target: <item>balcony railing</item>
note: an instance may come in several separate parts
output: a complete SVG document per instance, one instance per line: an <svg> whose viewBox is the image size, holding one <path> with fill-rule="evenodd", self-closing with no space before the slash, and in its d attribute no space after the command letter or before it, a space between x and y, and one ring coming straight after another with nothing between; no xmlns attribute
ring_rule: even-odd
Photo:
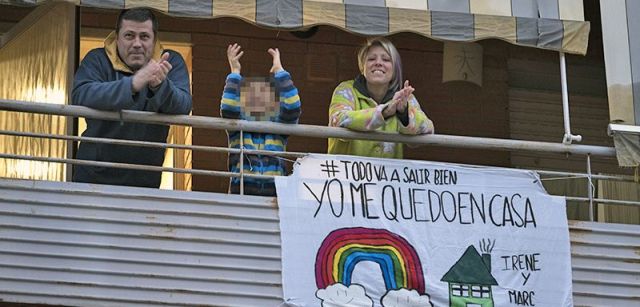
<svg viewBox="0 0 640 307"><path fill-rule="evenodd" d="M566 154L585 157L586 173L540 170L536 170L543 178L553 179L586 178L589 192L587 197L566 197L568 201L575 201L589 204L592 221L594 203L634 206L640 206L639 201L594 198L593 180L605 180L633 182L635 177L626 175L600 175L591 173L591 157L615 157L615 149L611 147L491 138L448 135L437 134L412 136L378 132L358 132L342 128L299 124L295 125L227 119L211 117L180 115L169 115L147 112L126 110L117 112L102 111L80 106L26 102L0 99L0 110L119 121L188 126L196 128L269 133L318 138L335 138L373 140L418 145L517 152L528 152ZM289 159L301 157L307 154L303 152L279 152L229 148L223 147L171 144L125 140L15 131L0 131L0 135L53 139L71 142L90 142L120 145L127 145L211 152L228 153L273 155ZM210 176L267 178L272 176L227 172L229 171L152 166L82 160L67 158L43 157L0 153L0 158L61 163L76 165L86 165L179 173Z"/></svg>

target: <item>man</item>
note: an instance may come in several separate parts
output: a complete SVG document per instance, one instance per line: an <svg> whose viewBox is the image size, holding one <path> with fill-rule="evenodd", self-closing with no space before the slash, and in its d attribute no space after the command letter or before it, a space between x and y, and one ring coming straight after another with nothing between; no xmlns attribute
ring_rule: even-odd
<svg viewBox="0 0 640 307"><path fill-rule="evenodd" d="M192 105L188 72L183 58L176 52L163 49L157 38L158 21L149 9L137 8L122 11L118 19L116 29L105 40L104 48L98 48L90 51L83 60L75 76L72 98L72 104L108 111L133 110L155 112L169 114L189 114ZM161 148L142 147L81 142L77 154L77 159L132 164L162 166L165 150ZM77 165L73 175L73 181L82 182L158 188L160 184L161 172ZM87 128L83 136L158 142L166 142L169 126L161 125L87 119Z"/></svg>

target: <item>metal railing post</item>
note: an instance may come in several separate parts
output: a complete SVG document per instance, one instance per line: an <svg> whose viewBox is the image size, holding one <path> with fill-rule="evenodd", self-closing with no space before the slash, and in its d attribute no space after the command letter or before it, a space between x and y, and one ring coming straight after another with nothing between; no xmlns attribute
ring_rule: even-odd
<svg viewBox="0 0 640 307"><path fill-rule="evenodd" d="M594 197L594 190L593 192L594 187L592 179L591 164L591 162L590 155L587 155L587 171L588 187L589 211L589 217L590 221L594 221L594 205L593 201Z"/></svg>
<svg viewBox="0 0 640 307"><path fill-rule="evenodd" d="M244 135L243 130L240 130L240 157L239 155L240 161L240 195L244 195Z"/></svg>

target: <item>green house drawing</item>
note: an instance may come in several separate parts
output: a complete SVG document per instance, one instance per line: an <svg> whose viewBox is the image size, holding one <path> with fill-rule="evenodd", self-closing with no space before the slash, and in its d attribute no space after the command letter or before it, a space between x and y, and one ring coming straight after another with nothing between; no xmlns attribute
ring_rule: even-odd
<svg viewBox="0 0 640 307"><path fill-rule="evenodd" d="M470 245L459 259L440 280L449 283L449 299L451 307L494 307L492 290L492 286L499 285L491 273L491 258L490 254L486 254L480 255L473 245Z"/></svg>

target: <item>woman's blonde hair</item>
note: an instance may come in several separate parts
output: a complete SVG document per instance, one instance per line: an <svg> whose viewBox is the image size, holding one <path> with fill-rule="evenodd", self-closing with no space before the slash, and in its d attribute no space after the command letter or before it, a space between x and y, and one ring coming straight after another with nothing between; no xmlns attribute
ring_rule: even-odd
<svg viewBox="0 0 640 307"><path fill-rule="evenodd" d="M388 39L381 37L374 38L368 39L366 43L362 46L357 55L360 72L364 75L366 59L368 51L373 47L377 46L381 47L390 55L393 67L393 76L390 82L390 88L394 91L401 89L403 77L402 74L402 66L400 56L397 50L393 44Z"/></svg>

